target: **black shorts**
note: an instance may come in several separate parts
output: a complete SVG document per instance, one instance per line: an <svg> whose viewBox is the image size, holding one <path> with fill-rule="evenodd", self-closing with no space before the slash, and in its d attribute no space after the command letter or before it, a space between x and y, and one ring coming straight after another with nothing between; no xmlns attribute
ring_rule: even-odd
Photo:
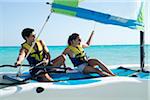
<svg viewBox="0 0 150 100"><path fill-rule="evenodd" d="M51 70L48 68L33 68L29 70L29 71L31 75L32 76L36 76L43 73L49 73L47 72ZM49 62L47 66L52 66L52 62ZM35 66L37 65L32 65ZM41 64L41 66L42 66L42 65Z"/></svg>
<svg viewBox="0 0 150 100"><path fill-rule="evenodd" d="M47 69L45 68L33 68L29 70L31 75L31 76L35 77L41 74L48 73Z"/></svg>

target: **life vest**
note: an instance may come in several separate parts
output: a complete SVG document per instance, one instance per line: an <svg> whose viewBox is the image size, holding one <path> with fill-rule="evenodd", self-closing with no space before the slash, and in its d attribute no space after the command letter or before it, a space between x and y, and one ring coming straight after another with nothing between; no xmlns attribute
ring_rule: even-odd
<svg viewBox="0 0 150 100"><path fill-rule="evenodd" d="M83 48L79 45L77 47L69 46L68 47L74 54L75 56L72 58L70 57L71 60L75 67L76 66L77 66L86 62L87 56L86 58L86 53L85 53Z"/></svg>
<svg viewBox="0 0 150 100"><path fill-rule="evenodd" d="M36 51L33 47L28 57L27 58L27 59L29 63L29 64L34 65L35 65L43 60L45 54L44 53L43 45L42 44L40 40L37 40L35 44L36 46L37 44L37 49ZM22 44L22 47L28 51L30 50L31 46L27 43L26 42Z"/></svg>

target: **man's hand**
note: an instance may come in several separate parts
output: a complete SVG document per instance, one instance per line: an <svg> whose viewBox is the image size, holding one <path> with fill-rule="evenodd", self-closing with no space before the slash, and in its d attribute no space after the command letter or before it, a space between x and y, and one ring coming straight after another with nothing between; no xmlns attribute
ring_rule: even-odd
<svg viewBox="0 0 150 100"><path fill-rule="evenodd" d="M18 62L17 61L14 65L16 66L16 68L22 64Z"/></svg>
<svg viewBox="0 0 150 100"><path fill-rule="evenodd" d="M43 59L43 61L42 61L44 66L47 66L49 62L49 60L47 59Z"/></svg>

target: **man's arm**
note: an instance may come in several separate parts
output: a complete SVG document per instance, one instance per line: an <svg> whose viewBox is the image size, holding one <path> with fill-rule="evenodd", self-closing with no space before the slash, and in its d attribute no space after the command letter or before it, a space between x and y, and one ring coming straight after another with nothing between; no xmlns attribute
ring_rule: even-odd
<svg viewBox="0 0 150 100"><path fill-rule="evenodd" d="M49 62L51 59L51 55L50 55L48 47L45 45L44 41L40 40L42 44L44 51L46 54L45 58L48 59Z"/></svg>
<svg viewBox="0 0 150 100"><path fill-rule="evenodd" d="M17 66L21 64L24 59L26 54L25 49L21 48L20 51L19 55L15 64Z"/></svg>

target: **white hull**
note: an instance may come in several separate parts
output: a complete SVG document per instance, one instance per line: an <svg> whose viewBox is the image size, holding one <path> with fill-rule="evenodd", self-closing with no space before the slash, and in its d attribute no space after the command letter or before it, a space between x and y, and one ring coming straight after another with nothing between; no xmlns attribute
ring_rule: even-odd
<svg viewBox="0 0 150 100"><path fill-rule="evenodd" d="M93 83L88 84L72 85L62 85L50 83L30 83L22 85L16 86L8 87L1 89L0 90L0 96L1 100L150 100L150 93L149 95L150 89L150 80L147 80L129 77L108 77L104 78L100 78L92 79L93 80L101 80L101 81ZM37 93L36 90L37 87L43 87L45 90L41 93Z"/></svg>

